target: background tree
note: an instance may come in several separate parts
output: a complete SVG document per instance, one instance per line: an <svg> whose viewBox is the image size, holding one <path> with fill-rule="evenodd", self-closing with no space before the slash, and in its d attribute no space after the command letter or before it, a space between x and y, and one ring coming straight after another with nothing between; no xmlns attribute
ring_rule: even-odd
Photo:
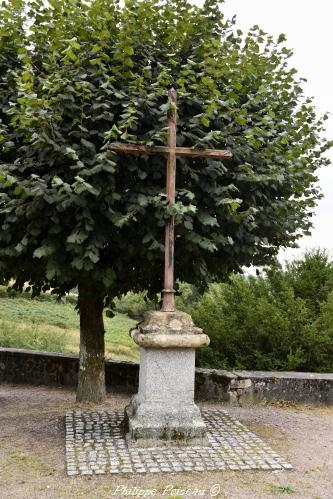
<svg viewBox="0 0 333 499"><path fill-rule="evenodd" d="M314 250L296 259L277 269L269 270L267 275L251 276L233 276L228 283L211 284L207 292L193 304L180 303L181 307L191 313L196 323L206 331L211 340L210 347L197 351L197 362L199 366L229 369L283 370L325 372L332 372L333 366L333 296L332 261L324 250Z"/></svg>
<svg viewBox="0 0 333 499"><path fill-rule="evenodd" d="M163 228L170 211L165 198L165 160L158 157L121 157L109 152L106 147L109 140L124 140L147 144L164 144L166 140L166 96L168 87L175 85L178 91L178 145L232 149L234 159L225 163L200 159L178 159L177 202L172 208L177 223L176 256L176 276L200 287L246 265L268 265L281 246L293 246L300 235L309 233L311 214L319 195L315 171L327 161L322 156L328 145L320 136L325 118L317 119L311 100L304 97L296 71L288 66L291 51L284 46L284 37L275 40L256 27L244 36L225 20L217 1L207 0L201 9L185 1L129 0L122 9L116 0L93 0L89 2L58 0L23 2L13 0L0 6L0 36L2 49L19 62L7 67L1 62L1 88L10 93L10 101L1 99L0 247L1 271L15 276L18 290L28 281L34 294L51 287L54 293L61 295L78 285L81 341L78 399L103 400L104 392L103 306L111 305L113 297L130 290L147 290L151 296L162 287L163 248ZM17 17L25 19L25 31L12 25Z"/></svg>
<svg viewBox="0 0 333 499"><path fill-rule="evenodd" d="M309 251L305 252L304 256L287 263L285 275L293 288L296 296L304 299L307 305L314 314L319 313L321 309L321 304L327 300L328 296L333 290L333 262L327 251L319 249Z"/></svg>

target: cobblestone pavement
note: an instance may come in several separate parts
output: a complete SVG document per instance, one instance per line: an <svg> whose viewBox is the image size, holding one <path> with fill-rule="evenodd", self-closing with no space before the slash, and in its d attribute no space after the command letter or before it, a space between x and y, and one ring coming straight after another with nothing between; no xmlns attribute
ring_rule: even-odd
<svg viewBox="0 0 333 499"><path fill-rule="evenodd" d="M121 424L123 417L123 411L68 411L65 416L66 426L66 462L68 475L91 475L129 473L155 473L226 470L280 470L289 469L293 467L276 453L258 437L237 420L228 415L225 410L217 409L202 410L202 415L207 425L208 446L188 446L170 445L166 447L140 448L128 446L122 431Z"/></svg>

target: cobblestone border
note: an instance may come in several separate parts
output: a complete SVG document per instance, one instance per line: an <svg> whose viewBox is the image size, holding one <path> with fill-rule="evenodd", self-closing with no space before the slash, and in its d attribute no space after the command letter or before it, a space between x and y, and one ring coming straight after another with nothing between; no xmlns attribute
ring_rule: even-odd
<svg viewBox="0 0 333 499"><path fill-rule="evenodd" d="M208 446L181 446L174 444L163 447L140 448L128 446L124 437L121 425L123 413L119 411L68 411L65 416L66 434L66 468L68 476L79 475L98 475L103 474L181 472L195 471L199 472L219 470L248 470L252 469L269 470L285 470L292 469L291 465L276 453L257 436L238 421L228 415L226 411L218 409L202 410L202 415L207 425Z"/></svg>

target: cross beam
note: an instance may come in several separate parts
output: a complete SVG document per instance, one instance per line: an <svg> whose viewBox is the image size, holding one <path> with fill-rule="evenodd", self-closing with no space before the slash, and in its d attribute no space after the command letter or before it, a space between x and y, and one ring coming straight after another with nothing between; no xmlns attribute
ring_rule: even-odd
<svg viewBox="0 0 333 499"><path fill-rule="evenodd" d="M141 145L116 143L112 143L108 146L111 151L121 154L165 155L167 159L167 174L166 189L167 199L170 204L175 204L176 188L176 156L182 157L205 158L218 160L231 158L233 156L231 152L226 150L204 149L195 149L184 147L176 147L176 91L172 88L168 93L170 105L168 113L168 126L169 132L168 137L167 146L159 146L149 147ZM175 311L174 286L174 217L171 216L165 227L165 258L163 300L162 310L166 312L171 312Z"/></svg>
<svg viewBox="0 0 333 499"><path fill-rule="evenodd" d="M151 156L160 154L167 155L172 152L172 148L164 146L159 146L149 147L142 145L129 144L115 143L111 143L109 147L112 150L119 153L128 154L142 154ZM186 147L176 147L176 156L183 157L201 157L213 159L228 159L232 157L232 153L227 150L203 149L194 149Z"/></svg>

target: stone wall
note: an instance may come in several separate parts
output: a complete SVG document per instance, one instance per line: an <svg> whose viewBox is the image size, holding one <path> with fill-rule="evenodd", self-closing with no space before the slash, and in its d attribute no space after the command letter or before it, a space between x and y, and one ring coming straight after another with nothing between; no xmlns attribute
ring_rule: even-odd
<svg viewBox="0 0 333 499"><path fill-rule="evenodd" d="M197 399L218 400L231 403L246 403L264 401L286 401L300 403L322 405L333 405L333 374L282 372L238 371L229 372L224 370L206 369L197 368L195 379L195 392ZM39 385L62 386L74 387L77 383L78 363L78 356L26 350L0 348L0 382L4 382L18 384L23 383ZM138 386L139 363L124 361L108 360L105 365L107 389L117 392L136 393Z"/></svg>
<svg viewBox="0 0 333 499"><path fill-rule="evenodd" d="M8 349L0 348L0 382L7 382L16 384L25 383L38 385L65 386L73 387L77 385L79 360L77 355L69 355L36 351L16 349ZM114 391L134 393L138 385L139 364L134 362L113 360L105 363L106 386Z"/></svg>
<svg viewBox="0 0 333 499"><path fill-rule="evenodd" d="M278 400L309 404L333 406L333 373L314 373L292 372L276 372L254 371L236 371L238 378L234 383L248 383L248 385L241 388L248 393L241 394L243 398L256 402L265 400L270 401Z"/></svg>

